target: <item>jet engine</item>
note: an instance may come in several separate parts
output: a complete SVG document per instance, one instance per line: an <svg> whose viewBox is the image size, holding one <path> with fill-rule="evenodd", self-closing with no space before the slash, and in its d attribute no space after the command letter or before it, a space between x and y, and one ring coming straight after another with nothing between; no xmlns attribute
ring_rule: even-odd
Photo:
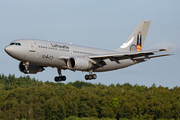
<svg viewBox="0 0 180 120"><path fill-rule="evenodd" d="M41 66L31 64L30 63L28 68L29 74L35 74L39 72L43 72L41 71L46 70ZM24 67L23 62L20 62L19 66L19 70L24 73L25 73L25 65Z"/></svg>
<svg viewBox="0 0 180 120"><path fill-rule="evenodd" d="M83 58L79 58L75 57L76 58L73 57L71 58L69 58L67 62L67 65L69 69L74 70L79 70L83 71L84 69L84 71L89 69L93 66L88 60Z"/></svg>

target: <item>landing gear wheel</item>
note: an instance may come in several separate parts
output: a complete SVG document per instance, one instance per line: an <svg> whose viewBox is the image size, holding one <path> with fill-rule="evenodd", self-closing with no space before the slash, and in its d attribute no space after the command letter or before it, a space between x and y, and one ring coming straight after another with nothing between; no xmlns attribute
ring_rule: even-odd
<svg viewBox="0 0 180 120"><path fill-rule="evenodd" d="M95 75L94 73L92 76L93 79L96 79L97 77L96 73Z"/></svg>
<svg viewBox="0 0 180 120"><path fill-rule="evenodd" d="M66 76L62 76L62 81L66 81Z"/></svg>
<svg viewBox="0 0 180 120"><path fill-rule="evenodd" d="M88 80L89 79L89 75L85 75L85 79Z"/></svg>
<svg viewBox="0 0 180 120"><path fill-rule="evenodd" d="M59 77L55 77L54 79L56 82L61 81L61 78Z"/></svg>
<svg viewBox="0 0 180 120"><path fill-rule="evenodd" d="M92 80L93 76L92 78L92 75L89 75L89 80Z"/></svg>
<svg viewBox="0 0 180 120"><path fill-rule="evenodd" d="M27 74L29 73L29 70L24 70L24 73Z"/></svg>
<svg viewBox="0 0 180 120"><path fill-rule="evenodd" d="M56 77L54 78L55 82L58 82L58 77Z"/></svg>

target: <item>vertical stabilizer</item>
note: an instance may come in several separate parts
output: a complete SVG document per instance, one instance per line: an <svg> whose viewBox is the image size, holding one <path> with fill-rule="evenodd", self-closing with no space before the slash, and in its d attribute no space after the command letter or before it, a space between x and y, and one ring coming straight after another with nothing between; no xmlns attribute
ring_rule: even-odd
<svg viewBox="0 0 180 120"><path fill-rule="evenodd" d="M139 23L139 24L124 43L117 49L115 51L123 52L132 51L142 51L142 50L146 37L151 21L146 21L144 20Z"/></svg>

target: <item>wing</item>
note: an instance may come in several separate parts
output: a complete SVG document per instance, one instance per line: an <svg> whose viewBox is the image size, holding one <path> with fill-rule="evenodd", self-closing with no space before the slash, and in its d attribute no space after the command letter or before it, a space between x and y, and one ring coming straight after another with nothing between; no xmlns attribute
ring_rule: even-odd
<svg viewBox="0 0 180 120"><path fill-rule="evenodd" d="M87 56L84 58L97 59L101 59L105 60L106 59L111 59L109 60L114 61L118 63L119 63L119 60L130 59L134 61L134 62L138 62L138 60L147 59L159 57L173 55L171 54L155 55L154 54L155 52L168 51L169 53L170 49L170 48L166 49L162 49L152 50L147 51L135 52L131 52L119 53L107 54L95 55L91 56Z"/></svg>
<svg viewBox="0 0 180 120"><path fill-rule="evenodd" d="M105 66L107 64L103 61L107 59L108 59L112 61L114 61L119 64L121 60L130 59L136 63L142 62L147 60L147 59L166 56L173 55L171 54L155 55L154 53L158 52L165 51L169 52L170 50L170 48L167 49L162 49L152 50L137 52L118 52L107 54L92 55L84 56L72 56L75 57L84 58L86 59L93 64L94 64L95 68L97 68ZM62 56L57 59L64 60L66 63L68 59L72 57L69 56Z"/></svg>

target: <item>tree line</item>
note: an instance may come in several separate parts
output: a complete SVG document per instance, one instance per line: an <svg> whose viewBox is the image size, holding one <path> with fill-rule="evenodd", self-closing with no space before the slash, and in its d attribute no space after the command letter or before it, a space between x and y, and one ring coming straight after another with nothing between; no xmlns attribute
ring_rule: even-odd
<svg viewBox="0 0 180 120"><path fill-rule="evenodd" d="M155 120L160 119L172 119L179 120L180 116L180 87L175 87L171 89L164 87L160 86L158 87L154 84L150 87L135 85L134 86L127 83L122 85L118 83L117 85L112 84L108 86L100 83L98 84L94 84L82 81L70 82L66 84L62 83L56 83L47 81L45 82L39 81L34 78L30 78L29 76L22 76L17 78L13 75L6 76L0 73L0 119L4 120L8 119L12 120L19 119L35 120L66 119L72 120L76 118L107 119L107 118L120 120L127 119Z"/></svg>

